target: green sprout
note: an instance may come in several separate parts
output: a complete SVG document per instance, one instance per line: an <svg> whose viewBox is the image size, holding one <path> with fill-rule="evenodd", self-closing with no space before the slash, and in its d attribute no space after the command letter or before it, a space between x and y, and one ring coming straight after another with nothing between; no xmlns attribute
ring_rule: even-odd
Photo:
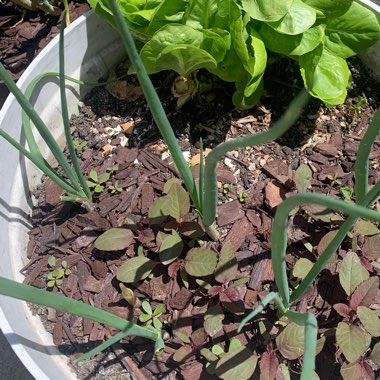
<svg viewBox="0 0 380 380"><path fill-rule="evenodd" d="M231 190L232 192L232 190L234 186L232 183L227 183L229 184L224 184L223 187L223 191L222 189L223 194L227 195Z"/></svg>
<svg viewBox="0 0 380 380"><path fill-rule="evenodd" d="M62 261L60 266L57 265L57 261L55 257L54 256L50 256L48 261L49 271L47 279L47 285L49 288L53 288L54 286L61 287L63 283L63 279L71 274L71 270L68 267L68 263L64 260Z"/></svg>
<svg viewBox="0 0 380 380"><path fill-rule="evenodd" d="M364 97L360 96L359 95L357 102L349 107L349 110L353 113L357 114L361 113L361 112L363 108L367 103L367 101Z"/></svg>
<svg viewBox="0 0 380 380"><path fill-rule="evenodd" d="M249 192L247 191L243 191L239 193L239 201L240 203L244 203L249 194Z"/></svg>
<svg viewBox="0 0 380 380"><path fill-rule="evenodd" d="M88 141L81 141L77 139L73 139L73 143L74 147L77 152L81 152L88 144Z"/></svg>
<svg viewBox="0 0 380 380"><path fill-rule="evenodd" d="M159 318L162 314L164 308L164 304L157 304L153 311L152 307L148 301L143 301L141 305L142 310L146 313L142 313L139 317L140 322L145 323L146 326L153 325L157 330L161 330L163 325Z"/></svg>
<svg viewBox="0 0 380 380"><path fill-rule="evenodd" d="M117 193L121 193L123 190L123 188L119 186L119 185L118 181L115 181L112 185L108 186L109 191L113 194Z"/></svg>
<svg viewBox="0 0 380 380"><path fill-rule="evenodd" d="M100 193L104 191L106 183L110 178L112 173L116 171L118 169L117 165L111 167L106 169L105 173L98 175L98 174L95 170L91 170L89 174L89 179L87 180L87 184L90 189L91 189L96 193Z"/></svg>

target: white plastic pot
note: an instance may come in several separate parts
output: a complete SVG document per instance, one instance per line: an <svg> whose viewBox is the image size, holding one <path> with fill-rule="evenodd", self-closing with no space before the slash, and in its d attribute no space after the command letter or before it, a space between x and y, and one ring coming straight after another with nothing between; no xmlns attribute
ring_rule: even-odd
<svg viewBox="0 0 380 380"><path fill-rule="evenodd" d="M16 149L0 138L0 176L1 180L0 193L0 275L22 283L24 277L18 272L28 261L25 254L28 241L29 216L31 202L29 190L35 188L42 175L29 161L22 158ZM45 331L39 318L32 315L25 302L0 296L0 327L17 355L32 375L39 380L74 380L75 376L66 364L67 359L54 347L50 334ZM109 71L126 54L117 32L90 12L76 20L66 29L65 38L66 74L73 77L94 82ZM63 135L60 108L59 88L56 81L49 79L38 87L42 89L34 103L37 110L57 138ZM55 38L37 57L27 69L17 83L24 90L28 83L39 74L45 72L58 71L58 38ZM13 96L9 96L0 112L0 127L19 140L21 135L21 109ZM70 114L76 112L79 98L87 89L68 82L68 102Z"/></svg>
<svg viewBox="0 0 380 380"><path fill-rule="evenodd" d="M28 241L27 233L30 226L28 220L31 208L30 191L40 182L41 174L28 161L24 160L16 150L4 140L0 138L0 176L1 180L0 193L0 275L21 282L24 277L18 272L28 261L25 254ZM62 356L53 344L51 335L45 331L38 317L34 317L24 302L0 296L0 327L14 350L29 372L38 380L74 380L75 376L66 364L66 358ZM122 59L125 53L117 33L91 12L78 19L66 29L65 38L66 74L86 81L95 81L108 72L113 65ZM58 139L62 134L60 111L59 89L56 83L49 80L40 86L41 90L35 102L35 107ZM41 73L51 71L58 71L58 40L56 37L36 58L17 82L23 90L31 80ZM21 109L13 96L9 96L0 112L0 126L17 139L21 137ZM70 113L76 113L79 98L87 90L71 83L68 87L68 101ZM373 59L374 54L378 56L380 50L378 45L370 52L365 54L364 59L370 67L372 61L376 61L372 69L380 75L379 60ZM369 1L361 1L374 10L380 18L380 7Z"/></svg>

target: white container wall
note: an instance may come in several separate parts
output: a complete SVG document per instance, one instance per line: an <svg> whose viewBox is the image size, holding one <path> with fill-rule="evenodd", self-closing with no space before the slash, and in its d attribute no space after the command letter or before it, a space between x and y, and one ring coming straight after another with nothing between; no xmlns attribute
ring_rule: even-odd
<svg viewBox="0 0 380 380"><path fill-rule="evenodd" d="M0 276L23 282L23 276L18 272L27 263L26 252L29 225L28 218L31 208L29 189L33 189L40 182L41 174L11 146L4 139L0 139L0 176L2 183L0 190ZM14 350L31 374L38 380L74 380L75 376L66 364L66 358L62 356L54 346L50 334L46 333L38 317L34 317L24 302L0 296L0 327ZM78 19L66 29L65 38L66 74L83 80L96 81L107 73L125 55L123 46L116 32L91 12ZM40 86L41 90L35 102L35 107L44 120L50 127L57 139L63 134L60 113L59 89L57 83L49 79ZM18 83L21 88L25 89L28 83L39 74L48 71L58 71L58 38L55 38L35 59L22 76ZM9 96L0 112L0 126L17 139L21 137L21 109L13 96ZM361 56L380 80L379 54L380 42ZM76 113L79 98L87 90L71 83L68 87L68 101L70 113ZM373 2L364 0L360 2L373 9L380 16L380 7Z"/></svg>

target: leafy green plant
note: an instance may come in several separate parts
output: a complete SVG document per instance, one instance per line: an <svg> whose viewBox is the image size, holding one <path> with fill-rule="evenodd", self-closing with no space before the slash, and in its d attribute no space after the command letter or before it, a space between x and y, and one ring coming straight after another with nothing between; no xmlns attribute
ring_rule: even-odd
<svg viewBox="0 0 380 380"><path fill-rule="evenodd" d="M233 96L234 105L239 108L249 108L258 101L263 91L263 76L267 63L267 50L279 55L286 56L298 62L305 86L312 95L331 105L342 103L345 98L350 75L346 59L369 47L379 38L380 30L376 16L370 11L353 0L335 2L323 0L255 0L197 0L185 1L165 0L161 1L150 0L143 2L118 1L124 18L139 43L141 58L149 74L165 70L174 70L182 78L192 80L192 74L203 67L225 81L235 83L236 90ZM89 2L99 16L119 28L115 18L115 12L108 0L90 0Z"/></svg>
<svg viewBox="0 0 380 380"><path fill-rule="evenodd" d="M151 325L152 324L157 330L161 330L163 325L159 318L161 316L164 309L164 305L162 304L157 304L155 308L153 309L148 301L143 301L141 305L141 309L144 311L139 317L139 321L143 323L147 326Z"/></svg>
<svg viewBox="0 0 380 380"><path fill-rule="evenodd" d="M313 378L317 337L317 320L313 314L293 312L290 308L291 304L297 300L321 271L359 217L380 221L380 215L368 208L380 193L380 184L377 184L368 192L368 158L372 146L380 127L380 112L378 112L360 144L355 171L356 178L355 189L357 205L319 194L301 193L289 197L278 206L273 224L272 239L272 256L275 279L281 299L276 293L269 293L262 301L259 307L243 320L241 327L258 313L271 301L275 301L280 313L296 324L304 326L304 345L302 379ZM125 20L114 0L110 0L111 11L114 15L113 19L121 33L127 51L132 62L155 120L164 139L168 146L178 170L181 174L191 197L206 226L211 226L215 218L217 196L216 163L230 150L255 144L260 144L280 137L297 118L308 98L303 93L297 97L279 121L268 131L243 138L231 140L219 145L209 154L203 168L203 152L201 148L200 183L198 188L181 153L165 113L140 58ZM288 215L296 208L305 203L313 203L350 215L304 279L291 294L287 276L285 256L286 248ZM185 273L201 277L212 274L217 264L213 251L201 253L195 249L185 260ZM146 278L158 263L151 260L147 257L141 256L130 259L119 274L119 281L132 282ZM351 8L352 2L345 2L348 6L342 10L342 3L332 8L323 7L316 12L320 19L327 20L334 15L346 15L347 10ZM317 63L312 72L321 70L332 54L319 45L314 53L322 59L311 58L312 64ZM316 86L311 87L314 96L320 89L323 93L325 82L314 77L305 69L312 54L306 54L304 64L307 84L315 80ZM336 85L337 91L330 87L327 101L333 103L342 95L341 85ZM350 48L348 44L342 49L347 53L357 47L354 40ZM289 8L290 1L285 3L286 13ZM376 20L376 39L378 35L378 24ZM332 41L326 41L326 45L333 45ZM340 57L337 62L343 64ZM262 5L264 10L269 8Z"/></svg>
<svg viewBox="0 0 380 380"><path fill-rule="evenodd" d="M246 380L250 379L256 368L258 360L258 357L251 352L248 348L243 347L240 341L236 339L232 339L229 344L228 351L226 352L217 344L212 346L211 350L203 347L200 351L203 357L207 360L206 368L209 374L216 374L220 378L226 380L231 380L239 378L239 379Z"/></svg>
<svg viewBox="0 0 380 380"><path fill-rule="evenodd" d="M73 143L74 147L77 152L81 152L88 144L88 141L85 140L81 141L77 139L73 139Z"/></svg>
<svg viewBox="0 0 380 380"><path fill-rule="evenodd" d="M111 174L118 170L118 166L116 164L115 166L107 168L105 172L103 174L99 175L98 174L95 170L91 170L89 174L89 179L87 180L87 184L89 188L93 190L95 193L99 193L103 192L106 186L107 181L109 181ZM119 191L114 187L113 187L114 191Z"/></svg>
<svg viewBox="0 0 380 380"><path fill-rule="evenodd" d="M55 286L60 287L63 283L63 279L71 274L71 270L68 268L68 264L66 260L62 260L59 266L57 265L57 261L55 257L56 256L50 256L48 261L49 271L47 279L47 285L50 289L51 288Z"/></svg>
<svg viewBox="0 0 380 380"><path fill-rule="evenodd" d="M120 193L124 190L123 189L119 184L117 180L114 183L108 186L108 190L113 194L116 193Z"/></svg>
<svg viewBox="0 0 380 380"><path fill-rule="evenodd" d="M360 216L379 222L380 214L367 208L377 199L380 193L380 183L376 183L368 192L368 158L374 142L380 130L380 111L377 111L360 144L355 169L355 184L356 204L351 203L318 194L302 193L289 197L278 206L273 223L272 240L272 256L275 279L281 298L275 293L269 293L262 301L259 307L248 315L242 322L239 329L262 310L269 302L274 301L280 312L296 324L303 325L305 329L302 379L312 378L317 340L317 322L315 316L309 313L300 313L290 310L290 306L298 300L315 279L325 266L350 230L355 224ZM291 292L287 275L285 258L287 233L288 215L296 207L305 203L314 203L350 215L336 232L323 252L304 277L302 282ZM351 277L353 271L364 272L360 266L355 268L352 264L347 264L351 269L342 273L350 273L349 280L344 277L342 286L347 288L346 292L351 293L361 281L361 274ZM342 325L344 337L350 336L351 332L361 339L361 347L367 345L368 339L367 335L361 336L356 327L351 329L348 325ZM353 255L348 255L348 259L353 258Z"/></svg>
<svg viewBox="0 0 380 380"><path fill-rule="evenodd" d="M337 313L345 319L337 325L336 336L337 343L346 360L341 369L342 376L345 380L354 378L347 371L347 366L354 365L359 370L364 372L369 370L365 367L370 365L369 360L373 361L379 367L380 360L374 355L365 356L370 344L372 338L376 338L380 336L380 309L371 306L375 301L379 288L379 277L370 277L366 268L361 264L360 259L355 252L348 252L342 262L339 273L339 280L349 299L348 305L343 303L334 304L334 308ZM376 352L375 347L372 352Z"/></svg>

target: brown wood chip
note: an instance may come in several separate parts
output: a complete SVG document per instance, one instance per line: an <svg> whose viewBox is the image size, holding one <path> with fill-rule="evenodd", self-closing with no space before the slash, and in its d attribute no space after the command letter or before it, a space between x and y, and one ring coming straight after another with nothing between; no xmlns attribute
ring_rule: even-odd
<svg viewBox="0 0 380 380"><path fill-rule="evenodd" d="M220 227L230 224L234 223L235 221L240 219L244 217L244 212L242 209L241 205L238 200L233 200L235 201L228 202L218 206L218 213L217 222Z"/></svg>

